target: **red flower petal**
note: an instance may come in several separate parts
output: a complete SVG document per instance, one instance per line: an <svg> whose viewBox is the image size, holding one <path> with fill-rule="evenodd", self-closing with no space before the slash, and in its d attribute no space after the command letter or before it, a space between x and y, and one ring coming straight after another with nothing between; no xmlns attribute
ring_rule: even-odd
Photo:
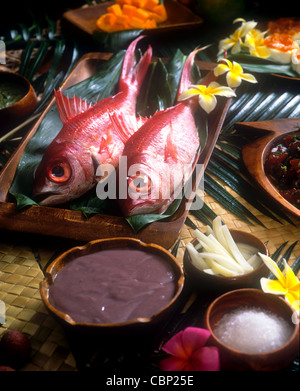
<svg viewBox="0 0 300 391"><path fill-rule="evenodd" d="M182 338L182 343L185 351L188 357L190 357L193 353L195 351L204 346L207 342L210 336L210 332L208 330L194 327L188 327L183 331Z"/></svg>
<svg viewBox="0 0 300 391"><path fill-rule="evenodd" d="M171 356L160 361L159 368L163 371L183 371L187 363L187 361L182 359Z"/></svg>
<svg viewBox="0 0 300 391"><path fill-rule="evenodd" d="M181 331L176 334L169 340L163 345L162 350L171 355L181 359L186 360L189 358L186 354L182 341L182 337L183 331Z"/></svg>
<svg viewBox="0 0 300 391"><path fill-rule="evenodd" d="M193 370L204 371L219 371L220 367L219 352L217 348L213 346L207 346L200 348L196 351L193 354L191 361L192 362L195 369Z"/></svg>

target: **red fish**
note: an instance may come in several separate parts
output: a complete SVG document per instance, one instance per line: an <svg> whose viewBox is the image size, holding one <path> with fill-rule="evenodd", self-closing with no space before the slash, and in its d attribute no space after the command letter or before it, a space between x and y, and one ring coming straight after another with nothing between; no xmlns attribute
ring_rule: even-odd
<svg viewBox="0 0 300 391"><path fill-rule="evenodd" d="M150 63L152 55L151 45L136 65L134 54L137 42L144 37L140 36L130 44L125 55L119 83L119 92L114 96L106 98L97 103L92 105L76 97L70 99L64 96L61 91L55 92L57 105L63 126L59 133L46 150L41 162L36 170L33 189L33 196L41 198L40 205L47 205L60 204L79 197L95 186L98 180L96 174L98 166L103 164L113 167L118 166L119 158L123 151L124 144L114 129L110 116L113 113L117 114L121 112L127 118L133 117L136 122L136 100Z"/></svg>
<svg viewBox="0 0 300 391"><path fill-rule="evenodd" d="M122 157L126 157L127 163L127 172L123 173L124 169L120 164L118 172L119 193L123 191L122 186L126 188L125 194L121 195L118 201L120 208L125 216L149 213L163 213L174 199L181 193L190 176L197 161L199 153L200 143L194 117L194 113L198 104L196 100L191 99L176 103L173 107L157 112L142 125L126 142ZM191 70L196 52L195 50L188 57L183 70L180 82L178 96L192 84ZM117 114L111 117L122 138L126 138L128 128L125 117Z"/></svg>

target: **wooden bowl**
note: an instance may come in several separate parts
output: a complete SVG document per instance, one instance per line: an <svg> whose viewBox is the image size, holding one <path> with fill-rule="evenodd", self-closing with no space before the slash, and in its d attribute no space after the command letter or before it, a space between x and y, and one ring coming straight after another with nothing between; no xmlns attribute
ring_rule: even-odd
<svg viewBox="0 0 300 391"><path fill-rule="evenodd" d="M92 241L81 247L75 247L65 252L53 261L49 266L46 271L44 280L40 283L40 291L43 302L48 310L63 326L69 330L81 332L88 334L95 333L97 334L106 333L118 334L148 331L154 328L174 311L176 310L179 303L184 284L184 277L182 269L174 256L167 250L155 244L146 244L137 239L131 238L114 238L110 239L101 239ZM169 265L174 277L174 293L172 299L162 308L149 317L140 317L116 323L95 323L77 322L68 314L60 311L51 304L49 298L49 289L54 284L56 278L66 265L70 264L79 257L110 249L126 249L124 248L137 249L149 254L157 255L165 262Z"/></svg>
<svg viewBox="0 0 300 391"><path fill-rule="evenodd" d="M14 103L4 108L0 109L0 122L1 126L0 133L5 133L6 130L10 129L19 122L24 119L33 112L37 105L37 98L34 90L31 84L27 79L20 75L10 72L0 71L0 84L5 81L10 83L16 86L20 89L20 94L21 98Z"/></svg>
<svg viewBox="0 0 300 391"><path fill-rule="evenodd" d="M216 292L223 292L234 289L241 288L250 288L259 287L260 278L268 275L269 271L263 261L259 267L248 273L231 277L212 275L205 272L199 269L193 265L187 248L184 253L183 264L186 275L187 283L189 280L196 290L202 290ZM247 232L232 229L230 232L235 242L245 243L257 248L260 253L268 255L268 250L266 245L257 237ZM191 242L195 245L197 242L196 238Z"/></svg>
<svg viewBox="0 0 300 391"><path fill-rule="evenodd" d="M277 144L283 137L290 133L294 133L300 125L300 118L290 118L286 119L279 119L267 121L238 123L234 124L236 128L245 131L250 131L255 135L257 135L263 131L268 131L268 133L243 147L242 152L242 158L249 172L261 188L284 210L299 218L300 216L300 209L294 206L281 195L267 176L264 169L264 165L271 148Z"/></svg>
<svg viewBox="0 0 300 391"><path fill-rule="evenodd" d="M293 322L292 318L294 311L287 301L277 295L267 294L260 290L256 289L238 289L221 295L210 304L205 315L205 326L211 333L211 343L219 348L221 363L221 368L225 370L239 370L272 371L285 368L296 358L299 353L299 321ZM270 311L274 314L283 318L292 326L292 333L288 341L278 348L267 352L254 354L244 353L227 346L216 337L214 330L217 322L228 312L241 306L258 307L264 310Z"/></svg>

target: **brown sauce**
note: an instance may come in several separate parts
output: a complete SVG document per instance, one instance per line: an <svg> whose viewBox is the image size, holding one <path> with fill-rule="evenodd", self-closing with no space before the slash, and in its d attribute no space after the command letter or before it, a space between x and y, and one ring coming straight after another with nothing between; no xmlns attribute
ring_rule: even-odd
<svg viewBox="0 0 300 391"><path fill-rule="evenodd" d="M126 248L104 250L77 258L63 267L56 277L49 290L49 301L57 309L71 316L75 322L100 323L117 323L140 317L150 317L167 305L174 295L176 288L176 280L174 270L162 257L136 249Z"/></svg>

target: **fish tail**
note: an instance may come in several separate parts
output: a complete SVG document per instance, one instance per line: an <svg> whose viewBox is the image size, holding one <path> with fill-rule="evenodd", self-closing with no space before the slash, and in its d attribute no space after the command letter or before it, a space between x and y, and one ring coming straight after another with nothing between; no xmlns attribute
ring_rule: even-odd
<svg viewBox="0 0 300 391"><path fill-rule="evenodd" d="M189 55L185 63L182 73L178 92L178 96L188 89L188 87L194 83L192 79L191 72L195 57L198 52L204 50L211 45L207 45L207 46L200 48L196 49L192 52Z"/></svg>
<svg viewBox="0 0 300 391"><path fill-rule="evenodd" d="M135 58L135 50L137 43L145 36L140 36L131 43L128 48L125 55L121 74L120 78L119 87L120 91L125 90L130 86L130 90L133 90L137 93L140 89L145 77L152 58L152 49L150 45L137 64Z"/></svg>

